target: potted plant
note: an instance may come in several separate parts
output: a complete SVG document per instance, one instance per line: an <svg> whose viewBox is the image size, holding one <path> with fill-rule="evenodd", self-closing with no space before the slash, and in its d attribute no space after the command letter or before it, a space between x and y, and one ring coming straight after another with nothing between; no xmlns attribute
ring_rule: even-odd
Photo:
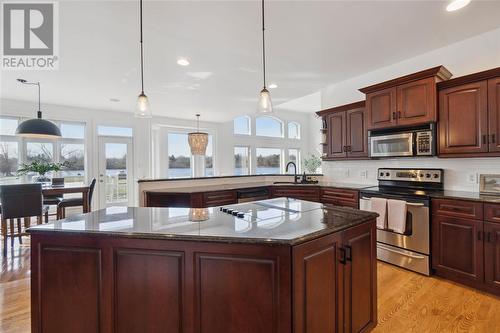
<svg viewBox="0 0 500 333"><path fill-rule="evenodd" d="M317 171L317 170L321 165L321 160L318 156L311 154L310 154L308 158L305 158L303 162L305 170L309 173L311 174L315 174Z"/></svg>
<svg viewBox="0 0 500 333"><path fill-rule="evenodd" d="M33 182L38 182L42 183L51 182L50 178L46 176L46 173L51 172L57 172L61 170L66 165L63 163L54 163L48 162L34 161L30 163L23 163L16 173L19 175L25 175L29 173L34 172L39 175L33 177Z"/></svg>

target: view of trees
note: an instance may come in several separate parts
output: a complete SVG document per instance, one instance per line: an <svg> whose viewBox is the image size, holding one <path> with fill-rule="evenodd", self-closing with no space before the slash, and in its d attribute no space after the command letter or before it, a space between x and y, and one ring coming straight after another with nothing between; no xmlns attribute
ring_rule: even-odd
<svg viewBox="0 0 500 333"><path fill-rule="evenodd" d="M280 165L280 155L278 154L271 154L273 155L263 156L261 155L257 156L257 166L260 167L279 167Z"/></svg>
<svg viewBox="0 0 500 333"><path fill-rule="evenodd" d="M190 157L182 156L183 155L178 156L170 155L169 158L169 167L172 168L190 168L190 163L191 159Z"/></svg>
<svg viewBox="0 0 500 333"><path fill-rule="evenodd" d="M106 161L106 168L109 170L123 169L122 170L126 169L126 155L122 156L124 157L118 158L107 158Z"/></svg>
<svg viewBox="0 0 500 333"><path fill-rule="evenodd" d="M15 171L17 170L18 166L18 158L17 156L13 156L9 154L9 144L7 143L0 143L0 171L1 175L7 177L11 177L15 175Z"/></svg>

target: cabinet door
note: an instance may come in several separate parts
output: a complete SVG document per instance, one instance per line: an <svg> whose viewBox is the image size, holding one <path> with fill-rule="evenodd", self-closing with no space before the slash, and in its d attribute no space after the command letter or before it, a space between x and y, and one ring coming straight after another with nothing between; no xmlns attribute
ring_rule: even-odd
<svg viewBox="0 0 500 333"><path fill-rule="evenodd" d="M368 157L367 141L368 142L367 136L367 132L365 122L365 110L366 109L362 108L355 109L346 111L346 135L347 157Z"/></svg>
<svg viewBox="0 0 500 333"><path fill-rule="evenodd" d="M442 273L449 278L455 278L477 282L482 282L484 277L483 266L483 222L481 221L442 216L433 216L432 221L433 228L432 251L432 257L433 267L438 273Z"/></svg>
<svg viewBox="0 0 500 333"><path fill-rule="evenodd" d="M344 268L344 332L358 332L367 331L370 327L374 327L377 322L377 311L376 307L377 301L376 281L377 269L376 246L376 236L375 223L370 224L364 224L348 230L342 233L342 244L346 252L346 264Z"/></svg>
<svg viewBox="0 0 500 333"><path fill-rule="evenodd" d="M328 128L327 137L327 157L332 158L342 158L346 157L346 144L345 140L346 136L346 131L345 112L337 112L331 114L327 116L327 130Z"/></svg>
<svg viewBox="0 0 500 333"><path fill-rule="evenodd" d="M437 120L437 114L436 110L437 106L436 97L436 84L434 78L428 78L408 83L397 87L398 121L398 125L413 125L425 123Z"/></svg>
<svg viewBox="0 0 500 333"><path fill-rule="evenodd" d="M342 270L338 258L340 235L336 233L293 247L293 303L293 332L297 333L336 332L343 332L342 311L342 295L339 288L339 284L342 279Z"/></svg>
<svg viewBox="0 0 500 333"><path fill-rule="evenodd" d="M367 120L367 125L368 129L372 129L390 127L397 125L396 113L397 109L396 92L396 87L387 89L367 94L366 98Z"/></svg>
<svg viewBox="0 0 500 333"><path fill-rule="evenodd" d="M486 238L485 239L484 252L485 250L485 282L489 285L495 288L500 292L500 224L494 223L485 222L484 226L485 234Z"/></svg>
<svg viewBox="0 0 500 333"><path fill-rule="evenodd" d="M489 152L500 152L500 78L488 80L488 96L489 126Z"/></svg>
<svg viewBox="0 0 500 333"><path fill-rule="evenodd" d="M459 154L480 153L488 151L487 136L488 111L487 108L487 81L478 82L442 90L439 94L439 115L440 119L439 124L439 155L452 154Z"/></svg>

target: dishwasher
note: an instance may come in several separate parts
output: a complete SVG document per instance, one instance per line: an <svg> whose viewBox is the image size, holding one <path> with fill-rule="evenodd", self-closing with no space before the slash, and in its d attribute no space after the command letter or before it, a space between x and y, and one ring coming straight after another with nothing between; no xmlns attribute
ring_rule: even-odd
<svg viewBox="0 0 500 333"><path fill-rule="evenodd" d="M237 201L238 203L242 203L254 201L263 200L269 199L269 192L268 188L262 187L264 188L257 188L243 189L237 190Z"/></svg>

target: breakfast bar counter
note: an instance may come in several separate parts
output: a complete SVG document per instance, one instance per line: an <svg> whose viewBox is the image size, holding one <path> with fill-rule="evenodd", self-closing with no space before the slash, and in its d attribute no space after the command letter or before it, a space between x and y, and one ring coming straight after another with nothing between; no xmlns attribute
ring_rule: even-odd
<svg viewBox="0 0 500 333"><path fill-rule="evenodd" d="M336 208L312 202L285 198L266 200L212 208L139 208L113 207L30 228L32 248L32 314L33 332L280 332L362 332L370 330L376 323L376 287L375 214L348 208Z"/></svg>

